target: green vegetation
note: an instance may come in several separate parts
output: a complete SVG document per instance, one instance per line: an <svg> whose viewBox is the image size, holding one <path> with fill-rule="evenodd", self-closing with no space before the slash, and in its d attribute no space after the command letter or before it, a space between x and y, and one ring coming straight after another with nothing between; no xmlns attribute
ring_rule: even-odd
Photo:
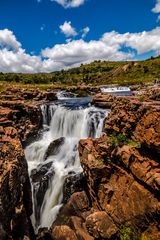
<svg viewBox="0 0 160 240"><path fill-rule="evenodd" d="M122 146L127 144L127 137L124 135L120 133L121 134L116 135L116 134L111 135L110 138L109 142L113 147Z"/></svg>
<svg viewBox="0 0 160 240"><path fill-rule="evenodd" d="M125 224L122 228L120 232L120 240L140 240L138 236L137 238L137 232L136 234L134 230L133 232L133 230L129 225Z"/></svg>
<svg viewBox="0 0 160 240"><path fill-rule="evenodd" d="M128 143L127 144L134 147L139 148L140 148L141 144L140 143L135 141L131 139L128 139Z"/></svg>
<svg viewBox="0 0 160 240"><path fill-rule="evenodd" d="M139 147L140 145L141 144L133 140L128 138L123 134L119 133L120 134L113 134L111 135L109 140L109 144L111 144L114 148L120 146L120 147L124 145L129 145L135 147Z"/></svg>
<svg viewBox="0 0 160 240"><path fill-rule="evenodd" d="M146 82L150 82L160 78L160 57L156 58L152 58L148 60L143 61L123 62L115 62L99 61L95 61L89 64L83 65L83 64L79 67L66 70L62 70L58 72L49 73L27 74L16 74L8 73L6 74L0 73L0 81L7 83L32 84L39 85L39 84L43 85L49 84L54 87L68 86L87 85L93 86L107 84L118 84L123 85L142 84Z"/></svg>
<svg viewBox="0 0 160 240"><path fill-rule="evenodd" d="M121 228L120 233L120 240L150 240L150 239L142 234L143 235L139 234L138 233L133 227L132 227L128 224L123 224L125 225Z"/></svg>

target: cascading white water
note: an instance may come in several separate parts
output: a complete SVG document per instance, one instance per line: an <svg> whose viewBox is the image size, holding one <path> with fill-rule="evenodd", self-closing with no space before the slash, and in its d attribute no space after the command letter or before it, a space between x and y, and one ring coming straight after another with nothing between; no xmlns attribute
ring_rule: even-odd
<svg viewBox="0 0 160 240"><path fill-rule="evenodd" d="M33 197L34 213L32 216L32 221L36 231L40 227L50 227L53 222L54 221L59 210L62 205L63 193L63 187L65 179L68 175L71 172L76 174L81 172L82 170L79 159L79 156L77 148L79 140L85 138L92 137L96 138L100 136L102 131L104 118L108 113L109 111L92 107L73 109L66 107L63 105L57 105L44 105L40 108L42 109L43 121L45 128L48 124L48 131L44 130L42 138L28 146L25 150L26 158L28 162L29 173L31 178ZM53 150L46 158L46 153L50 147L53 143Z"/></svg>

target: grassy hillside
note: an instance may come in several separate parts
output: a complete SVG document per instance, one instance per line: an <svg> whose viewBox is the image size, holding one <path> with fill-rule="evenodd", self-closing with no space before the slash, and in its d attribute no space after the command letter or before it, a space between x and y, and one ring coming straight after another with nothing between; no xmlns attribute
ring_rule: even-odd
<svg viewBox="0 0 160 240"><path fill-rule="evenodd" d="M30 84L51 84L55 86L62 86L66 85L68 86L79 85L84 84L93 86L107 84L119 84L123 85L134 84L139 84L153 81L156 79L160 79L160 57L156 57L158 58L154 58L147 60L143 61L127 62L116 62L96 61L92 63L79 66L81 67L74 68L64 71L64 70L57 72L47 74L43 73L35 74L6 74L0 73L0 81L8 83L13 82L13 83Z"/></svg>

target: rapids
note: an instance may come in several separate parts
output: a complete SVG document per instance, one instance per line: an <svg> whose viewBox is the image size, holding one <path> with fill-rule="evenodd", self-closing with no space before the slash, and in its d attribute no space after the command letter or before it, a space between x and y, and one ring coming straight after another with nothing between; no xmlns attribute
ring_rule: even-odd
<svg viewBox="0 0 160 240"><path fill-rule="evenodd" d="M90 98L72 98L74 99L63 98L54 103L43 105L41 107L43 118L43 133L40 139L29 145L25 150L25 154L28 164L29 173L32 187L33 203L33 214L31 219L36 232L41 227L50 227L53 222L56 218L58 212L62 205L63 193L63 186L66 178L70 173L79 174L82 170L79 158L78 149L77 149L79 140L90 137L97 138L101 135L103 128L103 122L109 111L90 106Z"/></svg>

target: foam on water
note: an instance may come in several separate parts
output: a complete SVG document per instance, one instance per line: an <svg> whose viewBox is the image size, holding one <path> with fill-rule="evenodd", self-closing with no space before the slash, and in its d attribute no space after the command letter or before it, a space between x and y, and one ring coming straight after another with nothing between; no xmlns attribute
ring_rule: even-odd
<svg viewBox="0 0 160 240"><path fill-rule="evenodd" d="M47 227L49 228L55 219L59 210L62 205L64 181L70 172L74 172L76 174L82 171L79 158L78 150L77 148L79 140L90 137L96 138L100 136L102 132L104 120L109 111L92 107L94 106L84 107L68 108L65 104L61 104L41 105L44 127L48 126L48 131L44 131L41 139L28 146L25 150L25 155L28 162L29 174L32 175L34 170L37 172L44 167L45 172L40 182L31 180L33 196L33 208L34 212L32 216L32 222L36 232L39 227ZM44 157L50 143L57 139L63 138L64 136L64 141L60 145L57 151L45 160ZM38 197L40 187L47 187L41 202ZM41 185L47 182L47 185L41 186Z"/></svg>

